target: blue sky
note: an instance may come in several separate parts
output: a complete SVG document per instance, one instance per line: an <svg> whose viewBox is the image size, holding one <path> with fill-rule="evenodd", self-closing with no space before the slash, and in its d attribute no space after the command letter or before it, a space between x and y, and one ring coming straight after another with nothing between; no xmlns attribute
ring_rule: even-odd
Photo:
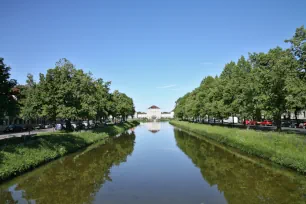
<svg viewBox="0 0 306 204"><path fill-rule="evenodd" d="M137 111L142 111L154 104L166 111L173 109L175 100L198 85L206 75L219 75L225 63L232 60L236 61L241 55L246 55L250 52L265 52L276 46L289 47L283 42L294 34L296 28L306 24L306 0L259 0L255 1L241 0L217 0L213 1L195 0L156 0L152 1L138 0L96 0L86 1L75 0L67 1L51 0L47 1L19 0L1 0L1 13L0 56L5 58L5 63L12 67L12 78L16 78L20 84L25 83L27 73L32 73L37 79L39 73L46 73L47 68L53 68L56 61L61 58L67 58L79 68L92 72L95 77L112 81L112 89L118 89L132 97L136 105Z"/></svg>

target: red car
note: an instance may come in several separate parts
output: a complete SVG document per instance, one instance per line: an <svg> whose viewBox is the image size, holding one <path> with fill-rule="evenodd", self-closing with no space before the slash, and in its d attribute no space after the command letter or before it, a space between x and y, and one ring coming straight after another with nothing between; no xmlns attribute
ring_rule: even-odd
<svg viewBox="0 0 306 204"><path fill-rule="evenodd" d="M306 129L306 122L303 122L299 124L298 127L301 128Z"/></svg>
<svg viewBox="0 0 306 204"><path fill-rule="evenodd" d="M271 120L265 120L261 122L260 121L260 125L267 126L272 126L272 124L273 124Z"/></svg>
<svg viewBox="0 0 306 204"><path fill-rule="evenodd" d="M246 125L255 125L258 123L256 121L252 120L245 120L244 123Z"/></svg>

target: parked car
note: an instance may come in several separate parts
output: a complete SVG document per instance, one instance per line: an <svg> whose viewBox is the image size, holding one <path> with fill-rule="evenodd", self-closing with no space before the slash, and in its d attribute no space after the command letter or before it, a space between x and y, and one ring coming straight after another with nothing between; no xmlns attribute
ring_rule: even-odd
<svg viewBox="0 0 306 204"><path fill-rule="evenodd" d="M238 123L238 117L233 117L231 116L223 120L225 124L226 123L233 124L233 123L236 124Z"/></svg>
<svg viewBox="0 0 306 204"><path fill-rule="evenodd" d="M44 129L45 127L45 125L41 124L37 124L35 127L35 129Z"/></svg>
<svg viewBox="0 0 306 204"><path fill-rule="evenodd" d="M8 125L10 126L6 127L4 131L3 130L4 133L15 132L22 132L24 130L22 126L18 125Z"/></svg>
<svg viewBox="0 0 306 204"><path fill-rule="evenodd" d="M291 127L292 123L291 121L282 121L281 126L284 127Z"/></svg>
<svg viewBox="0 0 306 204"><path fill-rule="evenodd" d="M210 119L209 118L208 123L214 123L215 122L214 119Z"/></svg>
<svg viewBox="0 0 306 204"><path fill-rule="evenodd" d="M89 125L87 121L83 121L82 124L84 128L85 129L89 129Z"/></svg>
<svg viewBox="0 0 306 204"><path fill-rule="evenodd" d="M63 129L63 125L61 123L57 123L55 126L55 130L62 130Z"/></svg>
<svg viewBox="0 0 306 204"><path fill-rule="evenodd" d="M299 123L295 122L291 122L290 126L288 127L293 128L298 128L299 127Z"/></svg>
<svg viewBox="0 0 306 204"><path fill-rule="evenodd" d="M257 121L253 120L245 120L243 123L243 124L248 125L257 125Z"/></svg>
<svg viewBox="0 0 306 204"><path fill-rule="evenodd" d="M54 126L51 124L46 124L45 127L46 129L51 128Z"/></svg>
<svg viewBox="0 0 306 204"><path fill-rule="evenodd" d="M265 126L272 126L273 122L270 120L265 120L261 122L260 121L260 125Z"/></svg>
<svg viewBox="0 0 306 204"><path fill-rule="evenodd" d="M300 125L297 127L301 128L306 129L306 122L302 122L298 124Z"/></svg>
<svg viewBox="0 0 306 204"><path fill-rule="evenodd" d="M34 130L34 126L33 128L32 124L24 124L23 126L23 130L26 131L30 131Z"/></svg>

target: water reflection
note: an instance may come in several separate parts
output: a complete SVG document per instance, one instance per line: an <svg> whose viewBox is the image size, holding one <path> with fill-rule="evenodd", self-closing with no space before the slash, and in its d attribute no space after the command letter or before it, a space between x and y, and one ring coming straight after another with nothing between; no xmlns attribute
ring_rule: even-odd
<svg viewBox="0 0 306 204"><path fill-rule="evenodd" d="M110 174L110 168L123 162L126 162L127 156L131 154L134 148L135 135L133 132L125 134L120 137L111 139L108 143L102 146L96 145L80 154L71 155L30 173L29 176L23 176L15 182L16 184L7 189L0 189L0 203L32 203L33 200L36 203L63 203L67 204L72 203L92 203L97 192L103 185L107 181L112 181Z"/></svg>
<svg viewBox="0 0 306 204"><path fill-rule="evenodd" d="M144 123L144 124L148 129L150 132L155 133L159 132L161 128L161 123L159 122L151 122L147 123Z"/></svg>
<svg viewBox="0 0 306 204"><path fill-rule="evenodd" d="M175 129L175 138L178 146L192 161L200 170L203 177L211 186L217 185L220 192L223 192L228 203L306 203L306 184L305 177L290 174L286 175L280 171L275 171L267 169L258 165L237 157L225 150L196 137Z"/></svg>
<svg viewBox="0 0 306 204"><path fill-rule="evenodd" d="M136 138L134 132L112 139L105 145L97 144L80 153L74 154L44 166L0 186L0 204L9 203L92 203L147 203L173 203L177 204L194 203L277 203L306 203L306 178L294 173L269 166L258 165L229 153L226 149L212 144L198 137L176 130L167 123L148 123L135 128ZM152 130L161 128L160 132L156 134L149 133L148 128Z"/></svg>

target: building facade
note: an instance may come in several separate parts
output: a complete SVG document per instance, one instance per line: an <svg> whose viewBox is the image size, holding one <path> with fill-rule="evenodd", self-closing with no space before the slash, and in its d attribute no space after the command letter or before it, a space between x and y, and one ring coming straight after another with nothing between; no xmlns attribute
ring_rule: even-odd
<svg viewBox="0 0 306 204"><path fill-rule="evenodd" d="M146 113L144 112L137 112L134 117L134 118L143 119L153 120L168 119L174 118L174 112L162 112L160 108L154 105L148 108Z"/></svg>

